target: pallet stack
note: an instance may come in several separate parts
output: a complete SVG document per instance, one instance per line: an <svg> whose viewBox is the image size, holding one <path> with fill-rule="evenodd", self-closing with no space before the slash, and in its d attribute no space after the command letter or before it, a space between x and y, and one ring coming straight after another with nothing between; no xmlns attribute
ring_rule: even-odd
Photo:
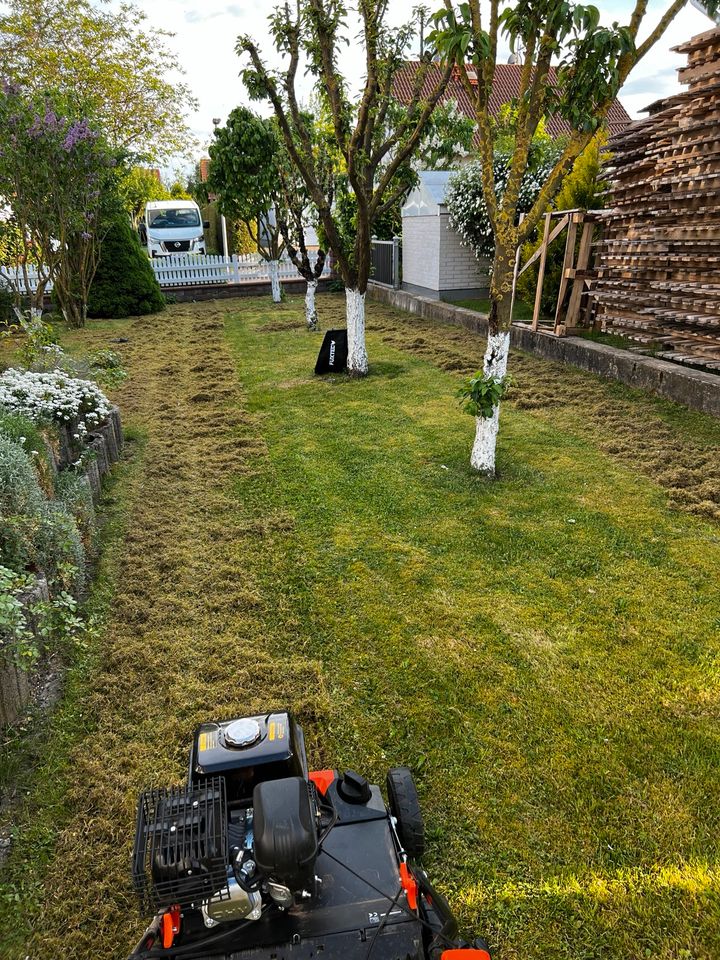
<svg viewBox="0 0 720 960"><path fill-rule="evenodd" d="M639 341L657 356L720 372L720 29L713 29L673 49L688 55L688 64L678 74L687 91L651 105L649 118L634 123L610 141L613 158L609 172L613 188L599 252L597 280L594 293L602 329Z"/></svg>

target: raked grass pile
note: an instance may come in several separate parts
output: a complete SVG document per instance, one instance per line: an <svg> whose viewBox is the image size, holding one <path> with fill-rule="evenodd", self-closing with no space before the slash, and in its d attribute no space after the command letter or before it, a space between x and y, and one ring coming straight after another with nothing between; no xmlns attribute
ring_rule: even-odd
<svg viewBox="0 0 720 960"><path fill-rule="evenodd" d="M316 765L352 766L380 779L388 766L407 763L416 773L429 831L428 871L458 908L464 927L488 934L502 960L636 958L711 960L720 954L720 727L720 531L715 510L720 423L530 357L510 358L521 385L503 410L497 482L480 481L467 467L474 426L453 400L460 372L475 369L481 345L464 331L436 327L369 305L371 376L361 381L311 376L320 338L304 331L300 298L275 307L265 300L174 307L162 316L118 322L75 337L98 346L117 334L130 338L123 355L132 377L114 397L143 442L113 494L125 528L106 548L114 597L87 676L69 691L82 717L69 737L59 715L47 737L54 770L53 807L42 798L42 763L37 770L8 874L28 895L2 901L0 955L14 958L121 956L143 924L134 909L127 870L135 792L147 783L182 779L187 742L196 721L284 704L299 711ZM342 298L319 297L321 325L340 325ZM33 849L33 816L45 826L41 855Z"/></svg>

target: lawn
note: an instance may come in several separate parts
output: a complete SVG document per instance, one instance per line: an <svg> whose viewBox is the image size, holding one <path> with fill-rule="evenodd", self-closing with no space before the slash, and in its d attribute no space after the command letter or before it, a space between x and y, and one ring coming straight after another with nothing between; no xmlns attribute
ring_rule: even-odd
<svg viewBox="0 0 720 960"><path fill-rule="evenodd" d="M462 307L479 312L485 315L489 314L490 306L490 299L470 299L455 302L456 306ZM517 299L513 306L513 320L516 321L528 322L532 320L533 311L532 307Z"/></svg>
<svg viewBox="0 0 720 960"><path fill-rule="evenodd" d="M107 540L103 591L115 590L94 655L50 730L33 775L0 906L0 956L74 957L119 956L141 929L126 877L135 793L146 783L182 779L188 738L196 722L281 703L298 710L315 765L352 766L380 779L391 765L406 763L415 769L430 837L426 867L457 908L464 927L488 935L501 960L640 957L709 960L720 955L719 809L720 783L720 513L720 422L528 356L511 358L520 386L503 408L498 481L481 481L467 467L473 427L452 398L461 372L477 365L482 346L466 331L437 327L371 304L369 344L371 376L361 381L310 375L321 338L305 332L298 299L277 306L258 300L174 307L163 316L94 327L73 340L98 345L121 334L131 377L116 396L136 437L111 505L119 520ZM320 297L323 326L341 322L341 298ZM53 771L52 799L43 796L43 775ZM63 719L74 704L72 727Z"/></svg>

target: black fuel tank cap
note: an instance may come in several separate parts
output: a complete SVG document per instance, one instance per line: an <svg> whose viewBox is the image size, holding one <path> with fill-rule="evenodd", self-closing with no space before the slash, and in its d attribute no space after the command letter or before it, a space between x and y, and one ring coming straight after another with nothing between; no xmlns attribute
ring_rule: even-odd
<svg viewBox="0 0 720 960"><path fill-rule="evenodd" d="M352 770L346 770L338 782L337 788L340 795L346 802L353 804L365 804L371 799L371 791L369 783L364 777Z"/></svg>

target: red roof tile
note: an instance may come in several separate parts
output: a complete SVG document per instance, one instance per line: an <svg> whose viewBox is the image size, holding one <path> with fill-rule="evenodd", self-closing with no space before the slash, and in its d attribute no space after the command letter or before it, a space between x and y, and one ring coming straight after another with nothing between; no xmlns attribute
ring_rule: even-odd
<svg viewBox="0 0 720 960"><path fill-rule="evenodd" d="M518 94L522 67L518 64L496 64L493 85L489 106L491 115L496 117L503 105L512 101ZM403 103L408 103L412 97L413 78L420 65L420 61L408 61L397 71L393 83L393 91L398 100ZM459 108L465 115L474 119L475 115L473 104L459 77L453 75L440 101L456 100ZM611 135L621 132L630 124L631 119L619 100L615 99L608 112L607 123ZM546 128L549 134L554 137L572 132L569 124L563 119L557 116L552 116L546 120ZM432 63L424 83L423 93L428 93L440 77L440 65ZM556 81L555 69L551 67L549 79L552 84Z"/></svg>

